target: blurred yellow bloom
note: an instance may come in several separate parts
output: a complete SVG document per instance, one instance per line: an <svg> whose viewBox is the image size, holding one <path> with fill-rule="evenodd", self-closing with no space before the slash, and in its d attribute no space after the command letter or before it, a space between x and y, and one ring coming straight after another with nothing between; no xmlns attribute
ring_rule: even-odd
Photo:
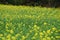
<svg viewBox="0 0 60 40"><path fill-rule="evenodd" d="M33 36L32 39L33 39L37 38Z"/></svg>
<svg viewBox="0 0 60 40"><path fill-rule="evenodd" d="M7 22L6 24L6 28L8 28L9 24Z"/></svg>
<svg viewBox="0 0 60 40"><path fill-rule="evenodd" d="M2 35L4 34L0 34L0 37L4 36Z"/></svg>
<svg viewBox="0 0 60 40"><path fill-rule="evenodd" d="M43 33L46 33L44 30Z"/></svg>
<svg viewBox="0 0 60 40"><path fill-rule="evenodd" d="M37 33L36 32L34 36L37 36L39 34Z"/></svg>
<svg viewBox="0 0 60 40"><path fill-rule="evenodd" d="M36 28L39 29L39 27Z"/></svg>
<svg viewBox="0 0 60 40"><path fill-rule="evenodd" d="M55 31L56 29L57 28L53 27L52 30Z"/></svg>
<svg viewBox="0 0 60 40"><path fill-rule="evenodd" d="M43 32L40 32L40 35L43 35Z"/></svg>
<svg viewBox="0 0 60 40"><path fill-rule="evenodd" d="M34 30L30 30L30 34L32 31Z"/></svg>
<svg viewBox="0 0 60 40"><path fill-rule="evenodd" d="M46 21L45 23L44 21L44 25L47 25Z"/></svg>
<svg viewBox="0 0 60 40"><path fill-rule="evenodd" d="M36 31L40 28L36 25L33 26L35 27L33 27L35 31Z"/></svg>
<svg viewBox="0 0 60 40"><path fill-rule="evenodd" d="M56 38L60 38L60 36L56 36Z"/></svg>
<svg viewBox="0 0 60 40"><path fill-rule="evenodd" d="M52 35L51 38L54 38Z"/></svg>
<svg viewBox="0 0 60 40"><path fill-rule="evenodd" d="M7 40L11 40L10 37L9 39L5 39Z"/></svg>
<svg viewBox="0 0 60 40"><path fill-rule="evenodd" d="M36 26L38 25L34 25L34 28L38 27Z"/></svg>
<svg viewBox="0 0 60 40"><path fill-rule="evenodd" d="M47 29L47 33L50 33L52 31L48 30Z"/></svg>
<svg viewBox="0 0 60 40"><path fill-rule="evenodd" d="M3 24L2 20L1 22L0 20L0 24Z"/></svg>
<svg viewBox="0 0 60 40"><path fill-rule="evenodd" d="M11 35L9 33L6 37L7 39L11 39Z"/></svg>
<svg viewBox="0 0 60 40"><path fill-rule="evenodd" d="M18 37L20 34L19 33L14 36Z"/></svg>
<svg viewBox="0 0 60 40"><path fill-rule="evenodd" d="M48 40L45 38L41 39L44 40Z"/></svg>
<svg viewBox="0 0 60 40"><path fill-rule="evenodd" d="M12 30L10 30L10 33L14 33L14 31Z"/></svg>
<svg viewBox="0 0 60 40"><path fill-rule="evenodd" d="M34 25L33 29L36 31L37 31L37 25Z"/></svg>
<svg viewBox="0 0 60 40"><path fill-rule="evenodd" d="M7 32L11 31L7 29L6 29Z"/></svg>
<svg viewBox="0 0 60 40"><path fill-rule="evenodd" d="M22 36L22 40L25 40L26 37L24 36Z"/></svg>
<svg viewBox="0 0 60 40"><path fill-rule="evenodd" d="M49 37L47 37L47 40L51 40L51 38Z"/></svg>
<svg viewBox="0 0 60 40"><path fill-rule="evenodd" d="M12 40L16 40L16 37L12 36Z"/></svg>
<svg viewBox="0 0 60 40"><path fill-rule="evenodd" d="M4 37L2 37L2 40L6 40L6 38Z"/></svg>
<svg viewBox="0 0 60 40"><path fill-rule="evenodd" d="M40 38L43 38L42 34L41 36L40 34Z"/></svg>

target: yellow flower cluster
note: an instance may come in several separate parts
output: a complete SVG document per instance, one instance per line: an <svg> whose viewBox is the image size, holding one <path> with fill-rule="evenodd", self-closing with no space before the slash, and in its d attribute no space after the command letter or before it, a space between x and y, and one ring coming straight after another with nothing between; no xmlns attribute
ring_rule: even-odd
<svg viewBox="0 0 60 40"><path fill-rule="evenodd" d="M54 8L47 8L43 7L45 8L36 7L22 6L9 6L5 5L7 6L3 5L0 5L0 39L3 40L60 40L60 10L59 12L60 8L59 10ZM53 11L54 11L54 12L53 13Z"/></svg>

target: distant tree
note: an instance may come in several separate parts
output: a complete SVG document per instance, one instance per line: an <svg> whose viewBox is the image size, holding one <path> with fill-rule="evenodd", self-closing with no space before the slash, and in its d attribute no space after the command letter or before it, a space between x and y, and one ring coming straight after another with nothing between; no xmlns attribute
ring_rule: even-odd
<svg viewBox="0 0 60 40"><path fill-rule="evenodd" d="M0 0L0 3L4 4L8 4L7 0Z"/></svg>
<svg viewBox="0 0 60 40"><path fill-rule="evenodd" d="M19 5L28 5L37 6L35 5L41 6L54 7L60 6L60 0L0 0L0 3L6 4Z"/></svg>

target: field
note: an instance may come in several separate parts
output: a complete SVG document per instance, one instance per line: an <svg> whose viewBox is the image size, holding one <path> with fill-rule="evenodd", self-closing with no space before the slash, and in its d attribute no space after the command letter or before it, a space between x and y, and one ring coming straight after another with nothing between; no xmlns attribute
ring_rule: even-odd
<svg viewBox="0 0 60 40"><path fill-rule="evenodd" d="M44 8L40 7L35 7L23 6L19 6L5 5L0 5L0 40L60 40L60 8L48 8L42 7Z"/></svg>

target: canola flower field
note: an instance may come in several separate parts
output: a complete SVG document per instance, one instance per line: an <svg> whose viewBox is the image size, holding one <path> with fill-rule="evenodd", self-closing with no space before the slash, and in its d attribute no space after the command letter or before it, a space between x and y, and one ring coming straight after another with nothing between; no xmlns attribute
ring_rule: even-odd
<svg viewBox="0 0 60 40"><path fill-rule="evenodd" d="M23 6L19 6L5 5L0 5L0 40L60 40L60 9L56 8L48 8L42 7L44 8L40 7L35 7Z"/></svg>

